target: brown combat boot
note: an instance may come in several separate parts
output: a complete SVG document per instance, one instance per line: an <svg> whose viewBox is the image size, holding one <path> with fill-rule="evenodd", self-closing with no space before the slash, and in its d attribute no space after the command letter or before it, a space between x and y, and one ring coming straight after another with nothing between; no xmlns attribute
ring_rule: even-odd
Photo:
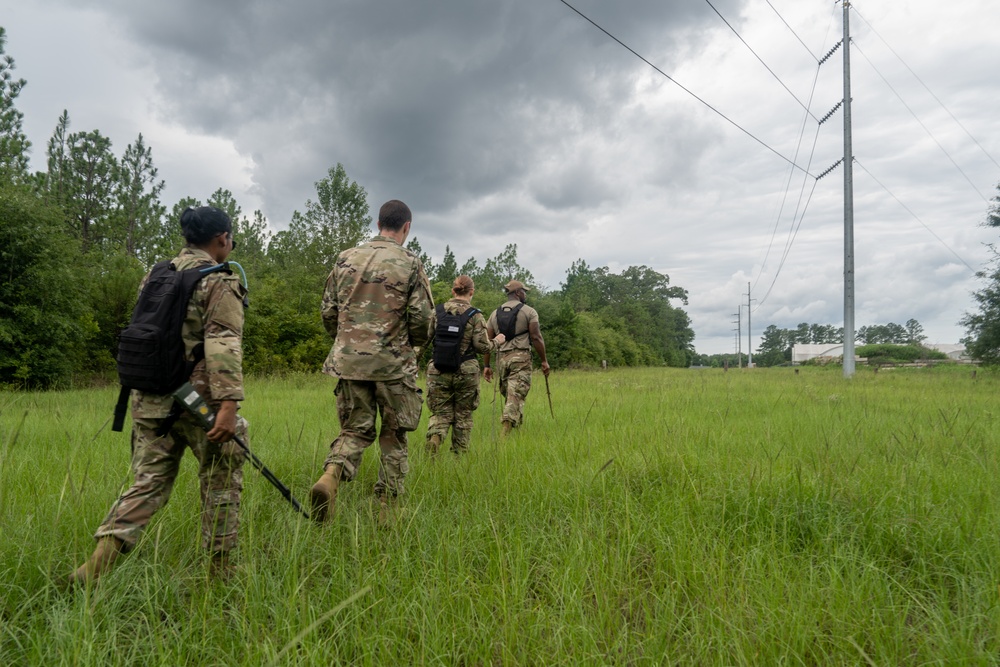
<svg viewBox="0 0 1000 667"><path fill-rule="evenodd" d="M113 536L104 536L98 540L96 548L87 561L78 567L69 578L68 584L72 587L84 587L89 583L95 582L99 577L110 569L123 550L124 542Z"/></svg>
<svg viewBox="0 0 1000 667"><path fill-rule="evenodd" d="M235 571L230 559L229 552L225 551L218 551L212 553L211 559L209 565L209 576L213 579L224 581L229 580Z"/></svg>
<svg viewBox="0 0 1000 667"><path fill-rule="evenodd" d="M512 422L503 419L502 424L502 435L507 436L512 432L513 426Z"/></svg>
<svg viewBox="0 0 1000 667"><path fill-rule="evenodd" d="M442 440L441 436L437 434L433 435L427 440L426 447L427 452L432 456L434 456L438 453Z"/></svg>
<svg viewBox="0 0 1000 667"><path fill-rule="evenodd" d="M320 524L333 514L337 490L340 482L342 471L342 465L328 465L319 480L313 486L311 490L311 517Z"/></svg>

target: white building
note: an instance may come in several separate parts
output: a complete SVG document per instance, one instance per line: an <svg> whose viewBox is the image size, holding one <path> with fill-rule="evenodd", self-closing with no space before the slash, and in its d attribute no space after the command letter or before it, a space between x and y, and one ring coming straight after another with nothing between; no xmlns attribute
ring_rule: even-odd
<svg viewBox="0 0 1000 667"><path fill-rule="evenodd" d="M833 361L837 360L843 356L843 343L831 344L794 344L792 348L792 364L799 364L813 359L817 359ZM947 355L949 359L956 361L968 361L966 354L965 346L961 344L925 344L925 347L942 352Z"/></svg>

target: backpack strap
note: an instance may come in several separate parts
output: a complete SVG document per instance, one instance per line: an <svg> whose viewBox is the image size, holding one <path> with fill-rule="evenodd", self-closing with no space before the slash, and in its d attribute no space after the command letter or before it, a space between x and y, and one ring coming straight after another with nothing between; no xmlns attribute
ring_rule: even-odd
<svg viewBox="0 0 1000 667"><path fill-rule="evenodd" d="M112 431L119 432L123 430L125 416L127 412L129 399L131 391L129 387L121 386L119 396L114 411L114 417L112 425Z"/></svg>
<svg viewBox="0 0 1000 667"><path fill-rule="evenodd" d="M461 327L464 332L466 326L471 318L477 313L482 312L471 306L461 315ZM477 358L472 341L470 339L470 345L465 354L460 357L460 363L469 360Z"/></svg>

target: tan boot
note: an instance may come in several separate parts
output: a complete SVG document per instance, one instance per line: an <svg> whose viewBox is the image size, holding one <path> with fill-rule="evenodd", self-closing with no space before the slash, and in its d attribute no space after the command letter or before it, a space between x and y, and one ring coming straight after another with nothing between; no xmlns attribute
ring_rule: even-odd
<svg viewBox="0 0 1000 667"><path fill-rule="evenodd" d="M512 422L503 419L502 424L502 435L507 436L512 432L513 426Z"/></svg>
<svg viewBox="0 0 1000 667"><path fill-rule="evenodd" d="M391 526L394 518L394 507L395 502L390 500L385 496L379 496L379 506L378 523L379 527L386 528Z"/></svg>
<svg viewBox="0 0 1000 667"><path fill-rule="evenodd" d="M426 447L427 453L434 457L438 452L442 441L441 435L435 434L430 437L427 441Z"/></svg>
<svg viewBox="0 0 1000 667"><path fill-rule="evenodd" d="M99 577L110 569L123 550L124 542L113 536L105 536L98 539L96 548L87 561L78 567L69 578L69 586L85 587L88 583L94 583Z"/></svg>
<svg viewBox="0 0 1000 667"><path fill-rule="evenodd" d="M321 523L333 514L336 496L342 473L342 465L328 465L324 473L314 485L311 490L311 517L317 522Z"/></svg>

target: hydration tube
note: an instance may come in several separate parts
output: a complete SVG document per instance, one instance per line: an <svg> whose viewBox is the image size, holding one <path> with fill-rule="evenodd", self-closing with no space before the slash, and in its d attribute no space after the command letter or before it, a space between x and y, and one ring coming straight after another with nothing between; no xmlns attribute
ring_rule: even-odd
<svg viewBox="0 0 1000 667"><path fill-rule="evenodd" d="M240 264L234 261L229 261L209 267L204 268L200 270L203 274L207 274L223 270L230 271L230 267L234 266L238 269L242 279L242 284L246 291L243 300L244 309L249 308L249 300L248 296L249 290L248 283L244 269Z"/></svg>
<svg viewBox="0 0 1000 667"><path fill-rule="evenodd" d="M234 266L239 270L244 288L249 289L245 271L239 263L234 261L228 261L223 263L204 268L200 270L202 274L207 274L223 270L229 270L230 267Z"/></svg>

